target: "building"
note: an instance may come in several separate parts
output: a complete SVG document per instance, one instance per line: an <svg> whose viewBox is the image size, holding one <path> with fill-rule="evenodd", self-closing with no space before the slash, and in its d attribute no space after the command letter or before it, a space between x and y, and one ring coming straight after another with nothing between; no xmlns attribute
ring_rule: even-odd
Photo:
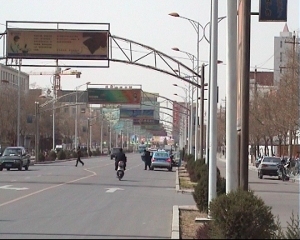
<svg viewBox="0 0 300 240"><path fill-rule="evenodd" d="M287 24L285 24L285 25L282 32L280 32L280 36L274 37L274 85L278 85L279 81L280 83L281 75L284 73L286 65L288 64L288 59L290 54L291 54L293 47L293 33L289 31ZM296 42L298 42L300 38L296 38Z"/></svg>
<svg viewBox="0 0 300 240"><path fill-rule="evenodd" d="M0 63L0 77L1 83L8 83L12 84L13 86L17 88L18 86L18 76L20 76L20 88L22 92L28 93L29 89L29 76L27 73L20 71L20 73L19 75L18 66L16 66L16 68L6 66L6 65ZM1 84L0 83L0 88L1 86Z"/></svg>
<svg viewBox="0 0 300 240"><path fill-rule="evenodd" d="M274 74L273 72L257 71L256 70L250 72L250 95L249 97L251 102L254 98L256 90L259 95L269 93L277 89L277 86L274 86Z"/></svg>

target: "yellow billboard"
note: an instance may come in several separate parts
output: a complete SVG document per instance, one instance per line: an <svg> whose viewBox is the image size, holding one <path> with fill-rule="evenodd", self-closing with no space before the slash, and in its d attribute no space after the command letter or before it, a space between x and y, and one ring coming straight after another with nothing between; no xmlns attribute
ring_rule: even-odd
<svg viewBox="0 0 300 240"><path fill-rule="evenodd" d="M88 60L107 60L109 55L108 50L108 39L109 35L108 31L98 30L57 30L23 29L11 29L7 29L6 54L7 58L46 59L65 59Z"/></svg>

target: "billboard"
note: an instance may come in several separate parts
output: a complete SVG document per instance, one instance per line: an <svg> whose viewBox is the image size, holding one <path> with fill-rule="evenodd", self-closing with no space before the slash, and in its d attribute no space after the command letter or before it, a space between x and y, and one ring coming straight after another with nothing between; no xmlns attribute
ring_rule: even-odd
<svg viewBox="0 0 300 240"><path fill-rule="evenodd" d="M155 119L151 119L143 118L142 119L134 118L133 121L133 125L157 125L159 124L159 120Z"/></svg>
<svg viewBox="0 0 300 240"><path fill-rule="evenodd" d="M120 118L127 118L138 119L140 118L145 119L153 119L154 117L154 110L136 109L120 109Z"/></svg>
<svg viewBox="0 0 300 240"><path fill-rule="evenodd" d="M108 60L109 56L108 49L108 42L109 32L105 30L64 30L29 29L17 28L18 29L11 28L7 28L6 55L8 58L29 59L59 59L94 60Z"/></svg>
<svg viewBox="0 0 300 240"><path fill-rule="evenodd" d="M140 104L141 100L141 89L114 89L94 88L89 88L87 89L88 95L88 103L91 104Z"/></svg>
<svg viewBox="0 0 300 240"><path fill-rule="evenodd" d="M259 11L259 21L262 22L286 22L287 20L287 0L260 0Z"/></svg>

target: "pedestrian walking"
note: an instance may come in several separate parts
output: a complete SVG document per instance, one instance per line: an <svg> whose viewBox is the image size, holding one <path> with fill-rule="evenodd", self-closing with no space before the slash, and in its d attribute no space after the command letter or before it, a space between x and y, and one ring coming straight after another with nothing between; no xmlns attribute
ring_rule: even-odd
<svg viewBox="0 0 300 240"><path fill-rule="evenodd" d="M81 159L81 151L80 146L78 146L77 151L77 156L76 165L75 166L77 167L79 161L82 165L83 167L84 165L84 163Z"/></svg>
<svg viewBox="0 0 300 240"><path fill-rule="evenodd" d="M147 166L150 171L151 162L151 158L150 151L149 151L145 149L144 151L145 155L145 166L144 170L147 170Z"/></svg>

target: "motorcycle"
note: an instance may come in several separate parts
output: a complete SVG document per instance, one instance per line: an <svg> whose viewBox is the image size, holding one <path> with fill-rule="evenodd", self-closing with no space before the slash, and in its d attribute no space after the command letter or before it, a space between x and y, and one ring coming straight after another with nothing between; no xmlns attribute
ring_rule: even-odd
<svg viewBox="0 0 300 240"><path fill-rule="evenodd" d="M277 165L278 169L277 171L278 175L278 179L284 181L289 181L289 175L286 173L288 173L288 169L289 165L287 164L283 165L285 164L279 164Z"/></svg>
<svg viewBox="0 0 300 240"><path fill-rule="evenodd" d="M123 161L119 161L118 163L117 176L120 181L122 179L124 175L124 170L125 172L124 167L124 162Z"/></svg>

